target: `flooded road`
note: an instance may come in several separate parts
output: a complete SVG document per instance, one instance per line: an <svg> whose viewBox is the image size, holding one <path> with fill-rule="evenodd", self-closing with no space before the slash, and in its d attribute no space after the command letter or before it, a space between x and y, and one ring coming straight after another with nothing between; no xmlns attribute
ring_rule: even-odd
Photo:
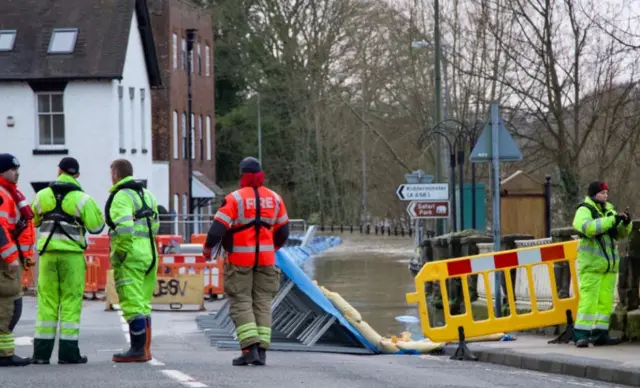
<svg viewBox="0 0 640 388"><path fill-rule="evenodd" d="M415 290L412 276L407 265L413 253L413 237L403 237L366 235L345 233L339 236L343 239L343 243L316 257L305 264L303 268L310 277L330 290L338 293L360 312L364 320L383 336L397 335L406 330L416 333L420 329L397 321L395 317L405 315L417 316L417 308L407 305L404 294Z"/></svg>

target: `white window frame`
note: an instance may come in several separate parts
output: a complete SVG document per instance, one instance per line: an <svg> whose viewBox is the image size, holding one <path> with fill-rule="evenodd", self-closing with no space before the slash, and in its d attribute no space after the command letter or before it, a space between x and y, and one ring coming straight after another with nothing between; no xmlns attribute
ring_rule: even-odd
<svg viewBox="0 0 640 388"><path fill-rule="evenodd" d="M35 93L35 143L36 149L47 150L57 150L66 148L66 123L64 109L64 92L53 91L51 92L41 92ZM42 115L47 115L51 116L56 115L63 115L63 144L41 144L40 133L40 124L39 117ZM38 99L40 95L45 95L49 96L49 103L50 107L49 112L39 113ZM62 112L51 112L51 96L55 95L62 97ZM50 128L53 141L53 120L51 120Z"/></svg>
<svg viewBox="0 0 640 388"><path fill-rule="evenodd" d="M179 223L178 223L180 211L180 205L179 207L180 201L180 196L178 193L174 193L173 200L173 210L175 214L174 225L174 229L173 233L178 235L179 231Z"/></svg>
<svg viewBox="0 0 640 388"><path fill-rule="evenodd" d="M141 142L141 150L147 150L146 114L145 103L146 95L146 91L143 87L139 89L140 99L140 120Z"/></svg>
<svg viewBox="0 0 640 388"><path fill-rule="evenodd" d="M79 30L76 28L54 28L50 39L47 54L71 54L74 52L77 41ZM54 47L54 43L56 40L57 34L73 34L70 43L70 48L65 50L60 50L52 51Z"/></svg>
<svg viewBox="0 0 640 388"><path fill-rule="evenodd" d="M211 140L212 142L211 135L212 131L211 130L211 116L207 116L206 121L206 129L205 127L206 135L206 146L207 160L212 160L212 147Z"/></svg>
<svg viewBox="0 0 640 388"><path fill-rule="evenodd" d="M210 50L210 46L207 44L205 48L205 54L206 58L205 59L205 72L207 77L211 76L210 75L210 57L211 55Z"/></svg>
<svg viewBox="0 0 640 388"><path fill-rule="evenodd" d="M182 158L186 160L187 158L187 116L186 112L183 112L182 115L181 131L182 135L182 154L183 152Z"/></svg>
<svg viewBox="0 0 640 388"><path fill-rule="evenodd" d="M203 115L200 115L198 121L198 136L199 144L198 151L200 158L198 159L203 160L204 160L204 148L203 127Z"/></svg>
<svg viewBox="0 0 640 388"><path fill-rule="evenodd" d="M198 74L201 75L202 75L202 62L201 49L201 45L199 42L197 45L198 69Z"/></svg>
<svg viewBox="0 0 640 388"><path fill-rule="evenodd" d="M124 107L123 103L124 93L124 88L121 84L118 87L118 126L119 148L120 152L125 149L125 140Z"/></svg>
<svg viewBox="0 0 640 388"><path fill-rule="evenodd" d="M191 160L195 159L195 116L192 112L191 117L191 145L190 143L191 149Z"/></svg>
<svg viewBox="0 0 640 388"><path fill-rule="evenodd" d="M182 38L181 54L182 64L182 68L185 72L187 69L187 44L186 39Z"/></svg>
<svg viewBox="0 0 640 388"><path fill-rule="evenodd" d="M176 33L172 33L172 65L173 69L177 69L178 67L178 38Z"/></svg>
<svg viewBox="0 0 640 388"><path fill-rule="evenodd" d="M10 39L8 45L4 46L0 46L0 52L6 52L13 51L14 48L17 35L17 30L0 30L0 39L1 41L4 36L4 39Z"/></svg>
<svg viewBox="0 0 640 388"><path fill-rule="evenodd" d="M180 139L179 132L179 116L177 111L173 111L173 139L172 137L173 145L173 158L175 159L179 159L180 155L179 154L179 143ZM176 210L177 212L177 208L176 206Z"/></svg>
<svg viewBox="0 0 640 388"><path fill-rule="evenodd" d="M131 146L131 150L136 150L135 129L135 87L129 87L129 96L130 104L129 102L130 112L130 126Z"/></svg>

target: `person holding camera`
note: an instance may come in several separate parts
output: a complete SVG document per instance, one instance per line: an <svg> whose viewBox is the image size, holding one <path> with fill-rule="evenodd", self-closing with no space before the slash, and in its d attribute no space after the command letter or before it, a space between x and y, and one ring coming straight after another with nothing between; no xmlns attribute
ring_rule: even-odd
<svg viewBox="0 0 640 388"><path fill-rule="evenodd" d="M578 248L578 272L580 297L577 316L574 327L574 337L575 345L580 348L588 347L591 341L594 346L613 345L619 344L621 339L609 336L609 325L614 303L614 293L620 258L616 245L616 241L628 237L632 231L631 216L628 211L621 213L616 211L613 205L608 200L608 185L601 181L594 181L588 185L588 194L584 201L578 205L573 221L573 228L579 233L580 237Z"/></svg>

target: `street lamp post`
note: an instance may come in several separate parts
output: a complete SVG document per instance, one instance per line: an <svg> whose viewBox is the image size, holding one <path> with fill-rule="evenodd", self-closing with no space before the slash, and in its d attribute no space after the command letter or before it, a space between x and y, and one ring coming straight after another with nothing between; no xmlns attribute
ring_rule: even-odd
<svg viewBox="0 0 640 388"><path fill-rule="evenodd" d="M194 209L193 202L192 181L193 169L192 146L193 139L192 136L192 127L193 125L192 118L192 60L193 46L195 38L196 29L186 29L187 37L187 68L188 90L188 120L187 139L188 146L187 147L188 171L188 200L189 218L193 213ZM186 239L190 239L191 233L191 224L187 218L186 232L187 236L185 236Z"/></svg>
<svg viewBox="0 0 640 388"><path fill-rule="evenodd" d="M258 122L258 159L260 163L261 167L262 165L262 138L261 117L261 111L260 98L260 94L258 91L257 96L257 107L258 113L257 111L258 117L257 116Z"/></svg>

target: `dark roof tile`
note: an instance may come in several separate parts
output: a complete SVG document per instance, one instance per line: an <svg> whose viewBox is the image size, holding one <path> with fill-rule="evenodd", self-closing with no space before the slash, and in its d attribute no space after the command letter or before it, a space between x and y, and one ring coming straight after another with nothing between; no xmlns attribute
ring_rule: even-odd
<svg viewBox="0 0 640 388"><path fill-rule="evenodd" d="M117 79L121 78L124 65L133 10L137 10L137 17L140 27L148 72L152 86L159 86L159 72L146 1L141 0L4 0L0 14L0 30L15 29L17 33L14 49L8 52L0 52L0 80L69 79ZM53 30L57 28L78 28L78 34L73 53L69 54L49 54L48 49Z"/></svg>

